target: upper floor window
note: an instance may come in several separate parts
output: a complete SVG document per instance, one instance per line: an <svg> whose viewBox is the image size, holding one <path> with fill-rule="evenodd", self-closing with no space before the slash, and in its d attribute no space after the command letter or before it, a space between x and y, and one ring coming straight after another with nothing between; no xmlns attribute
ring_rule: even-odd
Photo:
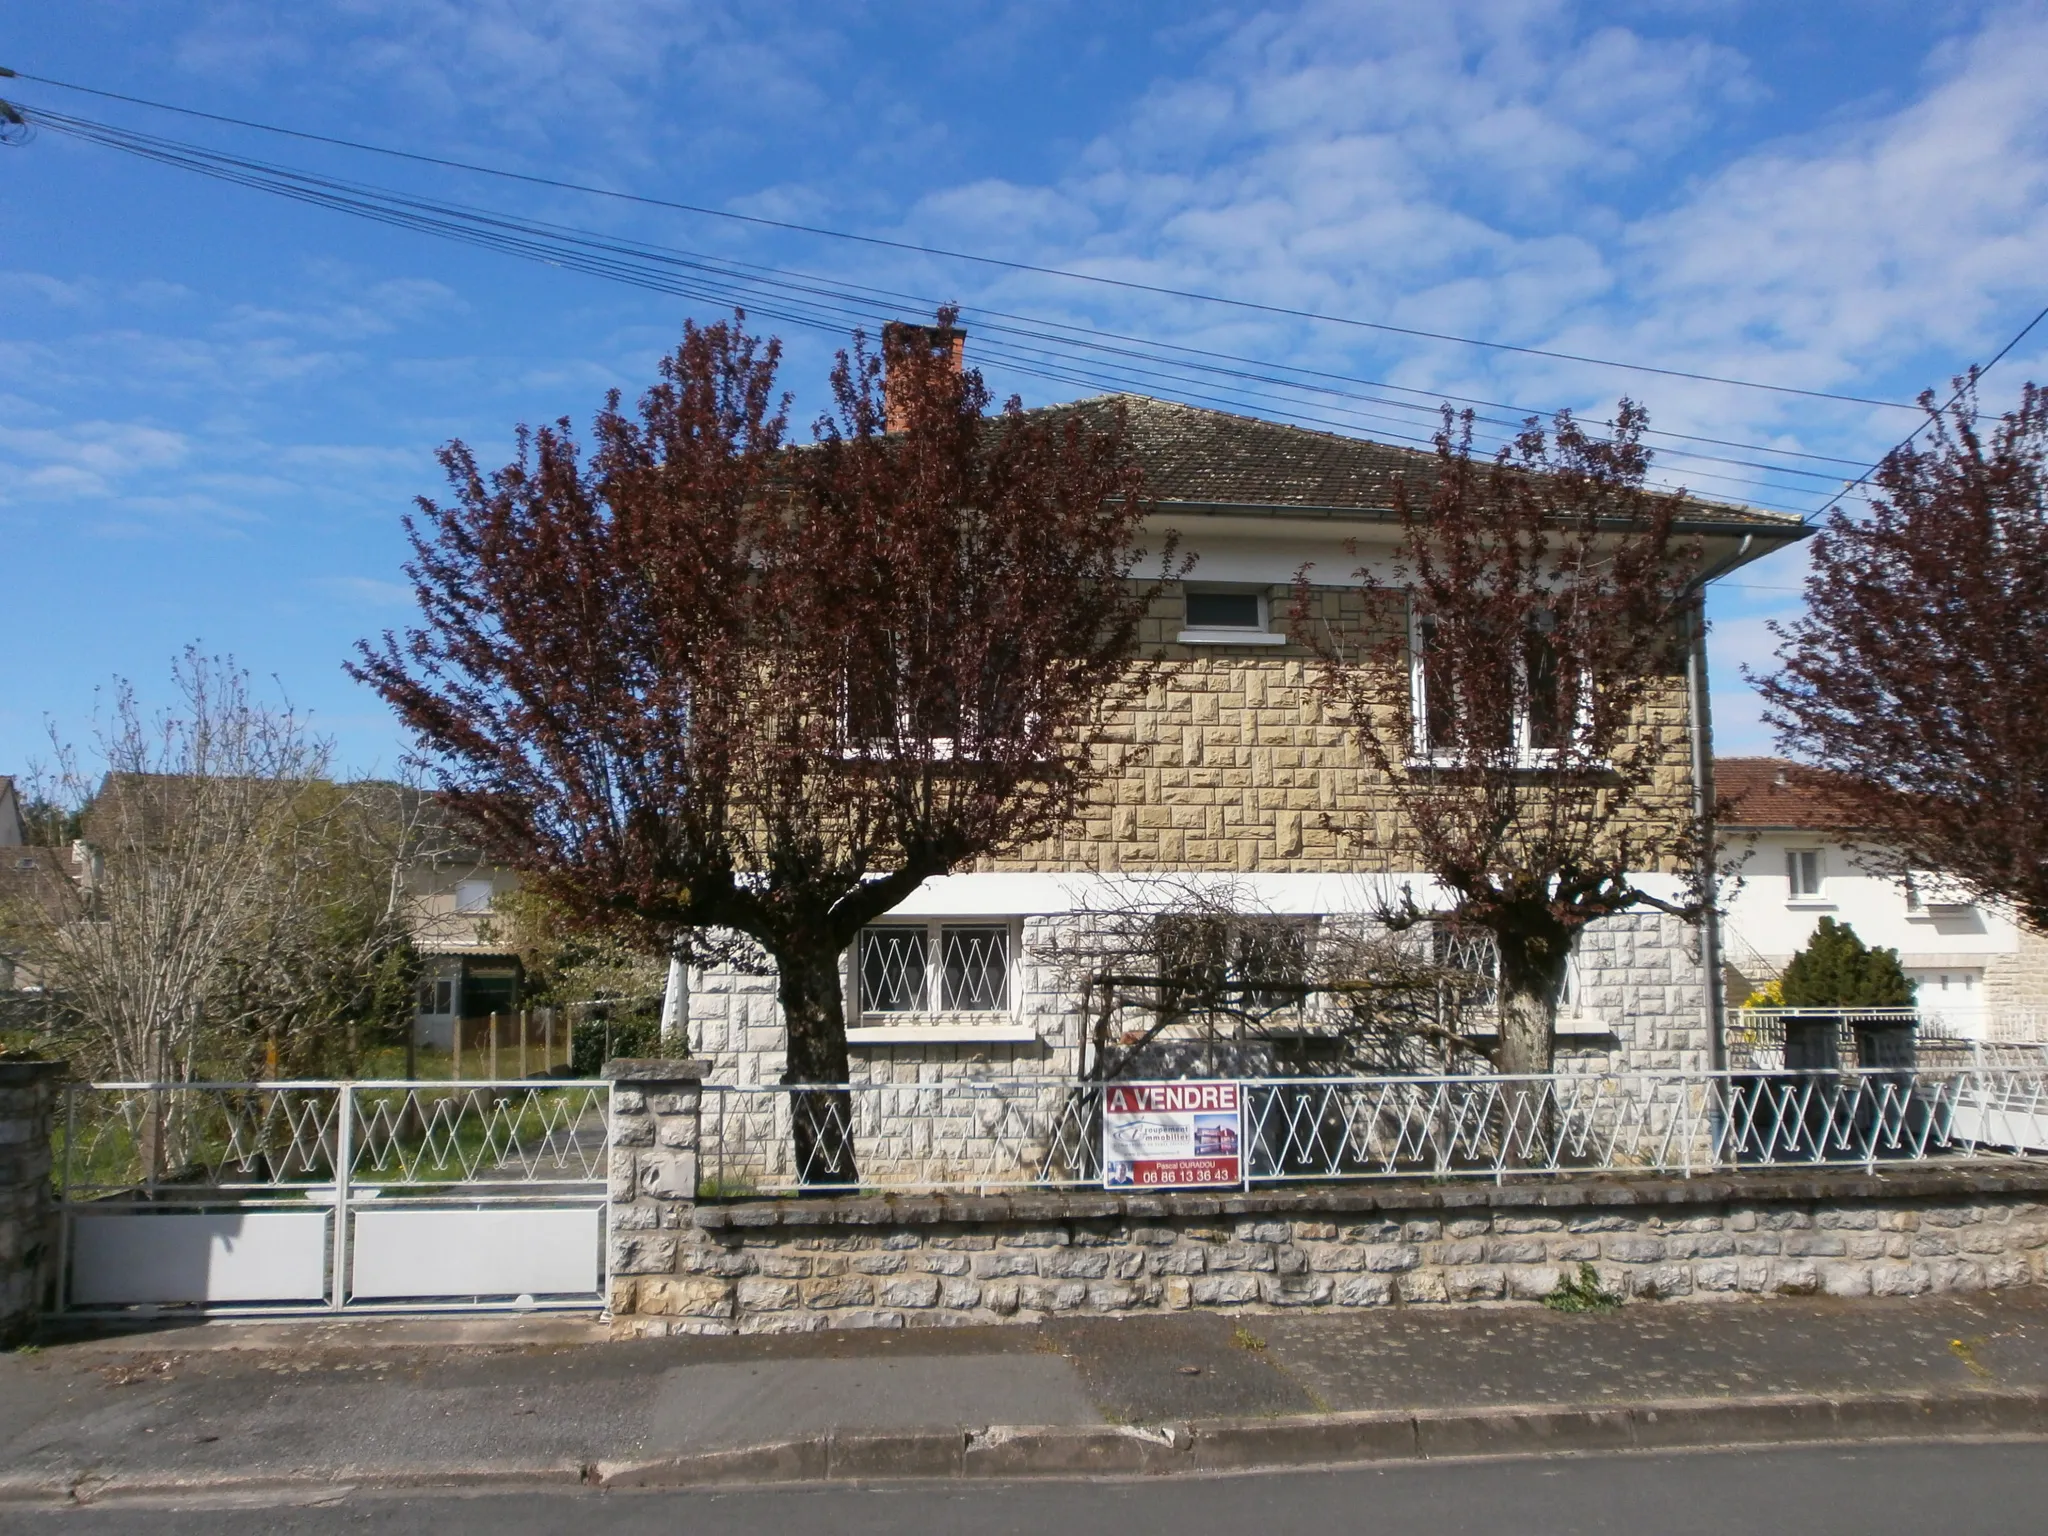
<svg viewBox="0 0 2048 1536"><path fill-rule="evenodd" d="M493 897L493 882L488 879L469 879L458 882L455 888L456 912L466 914L489 912Z"/></svg>
<svg viewBox="0 0 2048 1536"><path fill-rule="evenodd" d="M1787 851L1787 867L1790 897L1794 900L1817 900L1822 894L1824 874L1821 851L1817 849L1796 849Z"/></svg>
<svg viewBox="0 0 2048 1536"><path fill-rule="evenodd" d="M885 924L868 928L860 935L854 966L862 1014L999 1013L1011 1009L1012 929L1008 923L934 922Z"/></svg>
<svg viewBox="0 0 2048 1536"><path fill-rule="evenodd" d="M1435 618L1417 614L1411 620L1410 649L1411 705L1417 758L1447 762L1512 752L1522 766L1539 767L1554 761L1557 753L1588 727L1586 688L1567 675L1553 635L1555 618L1544 612L1526 627L1519 644L1510 647L1513 676L1470 691L1488 695L1475 700L1460 686Z"/></svg>
<svg viewBox="0 0 2048 1536"><path fill-rule="evenodd" d="M1181 643L1240 644L1285 644L1286 636L1270 633L1270 601L1265 591L1247 587L1191 586L1185 587L1185 626L1177 638Z"/></svg>

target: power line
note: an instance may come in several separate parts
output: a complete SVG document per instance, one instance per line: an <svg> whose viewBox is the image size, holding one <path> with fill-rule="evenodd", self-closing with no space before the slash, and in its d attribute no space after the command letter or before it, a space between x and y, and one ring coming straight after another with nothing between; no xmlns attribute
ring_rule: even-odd
<svg viewBox="0 0 2048 1536"><path fill-rule="evenodd" d="M380 222L658 291L714 301L743 303L767 317L838 332L876 317L863 303L869 296L931 307L929 298L612 237L432 198L409 195L53 112L38 111L38 120L60 132L199 174ZM1270 412L1274 395L1256 385L1428 414L1439 405L1352 391L1282 375L1359 383L1423 396L1421 390L1133 337L1134 347L1114 347L1079 326L976 308L1026 325L976 320L987 353L1008 359L1012 370L1036 378L1128 388L1132 364L1113 360L1123 377L1048 372L1026 360L1046 361L1043 349L1028 342L1157 364L1176 373L1136 368L1139 378L1168 380L1187 393L1184 372L1208 373ZM1671 448L1666 456L1812 479L1833 479L1812 470ZM1712 442L1781 457L1796 451L1667 433L1682 440ZM1356 421L1332 422L1296 409L1279 412L1301 421L1353 431ZM1697 477L1743 486L1768 484L1701 470ZM1347 404L1338 408L1355 419L1394 420ZM1514 432L1522 423L1475 416L1475 421ZM1430 438L1378 429L1383 434L1426 445ZM1211 358L1243 361L1249 368L1220 368ZM763 289L783 295L770 307L762 299ZM644 269L649 262L663 269L657 280ZM1004 344L1002 337L1019 337L1028 345Z"/></svg>
<svg viewBox="0 0 2048 1536"><path fill-rule="evenodd" d="M260 122L19 72L18 77L35 83L231 126L434 166L691 214L1001 269L1302 320L1671 378L1879 408L1913 410L1918 408L1905 403L1635 363L1328 314L1286 306L852 232L636 194Z"/></svg>
<svg viewBox="0 0 2048 1536"><path fill-rule="evenodd" d="M2018 346L2048 315L2048 306L2044 306L1988 361L1968 375L1938 412L1928 412L1929 420L1924 421L1876 462L1870 465L1852 482L1845 486L1805 519L1809 523L1817 521L1838 504L1847 495L1865 485L1892 455L1910 446L1920 433L1937 417L1946 415L1970 389Z"/></svg>

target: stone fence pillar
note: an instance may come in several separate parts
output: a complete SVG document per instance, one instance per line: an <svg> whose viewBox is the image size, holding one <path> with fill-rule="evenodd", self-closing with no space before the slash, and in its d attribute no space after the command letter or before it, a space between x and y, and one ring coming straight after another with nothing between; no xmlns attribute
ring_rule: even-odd
<svg viewBox="0 0 2048 1536"><path fill-rule="evenodd" d="M697 1197L701 1088L710 1063L684 1059L616 1059L604 1065L603 1075L614 1083L609 1156L609 1308L622 1333L670 1332L666 1323L652 1328L634 1322L644 1313L666 1318L689 1304L691 1282L680 1267L693 1247L692 1211Z"/></svg>
<svg viewBox="0 0 2048 1536"><path fill-rule="evenodd" d="M63 1062L0 1061L0 1348L22 1341L30 1334L49 1294L55 1256L53 1191L51 1185L53 1116L68 1069Z"/></svg>

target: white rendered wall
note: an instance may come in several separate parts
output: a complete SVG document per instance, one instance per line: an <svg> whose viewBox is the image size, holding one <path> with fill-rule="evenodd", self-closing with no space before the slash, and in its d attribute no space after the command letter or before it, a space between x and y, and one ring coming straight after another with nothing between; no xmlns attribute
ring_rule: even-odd
<svg viewBox="0 0 2048 1536"><path fill-rule="evenodd" d="M1967 1027L2006 989L1999 986L2001 972L2010 970L2023 942L2021 930L2008 913L1990 905L1913 907L1903 885L1859 868L1850 849L1810 832L1730 833L1742 884L1724 887L1726 960L1751 981L1766 967L1779 971L1808 942L1823 916L1850 925L1865 944L1897 950L1903 969L1921 975L1920 1006L1939 1009L1945 1001ZM1820 850L1823 882L1816 897L1792 896L1787 854L1804 848ZM1959 985L1946 1001L1937 993L1934 980L1944 973L1952 973ZM1959 984L1968 972L1980 976L1974 997L1966 1000Z"/></svg>

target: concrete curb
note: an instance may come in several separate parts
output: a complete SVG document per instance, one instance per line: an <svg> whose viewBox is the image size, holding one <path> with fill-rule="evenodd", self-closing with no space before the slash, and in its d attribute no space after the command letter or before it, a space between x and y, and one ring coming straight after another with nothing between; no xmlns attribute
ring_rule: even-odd
<svg viewBox="0 0 2048 1536"><path fill-rule="evenodd" d="M847 1431L751 1446L634 1461L353 1467L271 1474L82 1473L0 1476L0 1504L94 1504L133 1499L324 1494L338 1496L354 1489L585 1487L619 1489L785 1484L798 1482L1158 1475L1431 1460L1903 1440L2048 1437L2048 1391L1983 1391L1838 1397L1802 1396L1657 1401L1625 1405L1541 1405L1218 1420L1156 1426L992 1426L984 1429L892 1432Z"/></svg>
<svg viewBox="0 0 2048 1536"><path fill-rule="evenodd" d="M1793 1397L1665 1401L1627 1405L1534 1406L1406 1412L1398 1410L1262 1419L1218 1420L1144 1428L1124 1426L995 1426L984 1430L832 1434L773 1444L633 1462L599 1462L589 1480L605 1489L805 1481L1163 1474L1397 1461L1858 1441L2048 1436L2048 1392L1982 1392L1956 1394L1901 1394L1857 1398Z"/></svg>

